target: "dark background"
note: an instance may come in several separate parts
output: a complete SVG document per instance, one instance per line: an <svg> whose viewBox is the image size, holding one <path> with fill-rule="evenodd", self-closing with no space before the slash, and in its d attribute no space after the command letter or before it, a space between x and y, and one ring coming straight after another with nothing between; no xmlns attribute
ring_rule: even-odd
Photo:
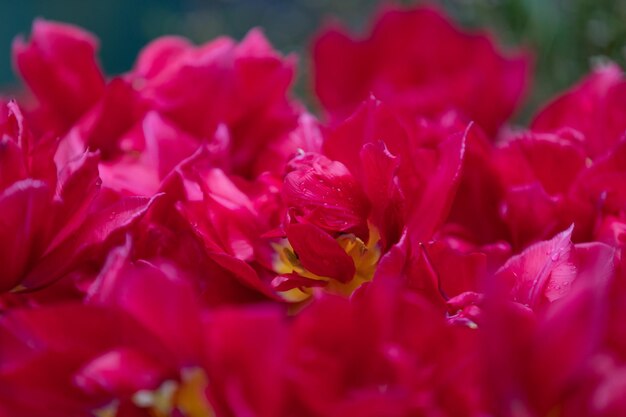
<svg viewBox="0 0 626 417"><path fill-rule="evenodd" d="M17 82L10 63L11 40L18 34L28 35L32 21L36 17L75 23L95 33L101 39L100 58L107 74L122 73L130 68L138 51L152 38L165 34L181 34L197 42L203 42L221 34L227 34L239 39L252 27L261 26L272 43L283 52L296 52L301 56L297 94L305 97L308 93L306 51L309 40L319 26L331 16L335 16L357 31L365 28L370 15L381 3L374 0L92 0L0 0L0 57L0 84L11 89ZM508 45L526 44L536 51L536 72L533 90L521 115L526 115L541 101L574 82L588 71L593 62L609 58L623 65L626 57L626 0L441 0L430 2L439 4L466 27L487 27L497 33L501 43ZM395 1L402 4L419 3L415 1Z"/></svg>

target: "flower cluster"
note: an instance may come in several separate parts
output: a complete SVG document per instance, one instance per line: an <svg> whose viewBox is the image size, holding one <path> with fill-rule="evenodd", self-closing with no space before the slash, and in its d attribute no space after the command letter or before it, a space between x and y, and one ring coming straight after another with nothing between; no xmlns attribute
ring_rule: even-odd
<svg viewBox="0 0 626 417"><path fill-rule="evenodd" d="M78 27L37 19L29 39L17 38L13 45L13 63L28 88L21 96L0 101L0 417L203 417L618 416L626 415L626 236L626 79L616 64L606 64L538 111L527 129L508 125L530 82L532 59L528 52L503 53L487 33L461 31L435 8L383 9L367 35L357 39L338 26L323 29L313 43L314 90L323 110L319 119L289 94L297 62L276 52L258 29L239 42L224 36L198 46L178 37L162 37L143 48L130 72L106 78L97 62L97 39Z"/></svg>

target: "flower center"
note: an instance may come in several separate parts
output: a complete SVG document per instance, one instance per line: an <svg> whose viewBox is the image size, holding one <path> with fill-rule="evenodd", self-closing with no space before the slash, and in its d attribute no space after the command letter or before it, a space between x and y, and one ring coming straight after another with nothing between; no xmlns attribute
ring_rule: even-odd
<svg viewBox="0 0 626 417"><path fill-rule="evenodd" d="M306 301L313 293L315 287L322 287L330 293L348 296L364 283L372 280L381 254L378 244L380 236L376 228L370 224L369 228L370 232L367 244L353 234L343 234L336 237L337 242L352 259L355 266L355 274L349 282L341 282L335 279L314 274L305 268L301 263L297 254L287 239L283 239L279 242L271 244L276 252L273 264L273 270L281 275L275 279L273 283L280 295L286 300L292 302Z"/></svg>
<svg viewBox="0 0 626 417"><path fill-rule="evenodd" d="M173 416L194 417L214 417L215 413L207 399L205 391L208 385L208 378L202 369L195 367L181 370L181 381L165 380L156 390L141 390L135 393L132 398L133 403L139 408L147 410L150 417L169 417ZM117 401L113 403L96 411L95 415L99 417L117 417Z"/></svg>
<svg viewBox="0 0 626 417"><path fill-rule="evenodd" d="M181 382L170 380L163 382L160 387L155 390L146 390L138 391L133 397L133 401L139 408L147 408L153 417L169 417L176 410L186 417L213 417L214 413L212 408L206 398L205 392L208 385L208 380L204 371L199 368L188 368L181 371Z"/></svg>

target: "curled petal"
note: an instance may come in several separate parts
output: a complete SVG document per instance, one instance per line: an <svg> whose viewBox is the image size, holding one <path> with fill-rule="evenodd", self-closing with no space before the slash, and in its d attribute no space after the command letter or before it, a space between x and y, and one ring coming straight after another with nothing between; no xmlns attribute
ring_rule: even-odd
<svg viewBox="0 0 626 417"><path fill-rule="evenodd" d="M356 269L352 259L338 243L335 239L317 227L311 224L292 224L287 227L287 236L297 255L304 268L319 276L332 278L344 283L353 279Z"/></svg>
<svg viewBox="0 0 626 417"><path fill-rule="evenodd" d="M346 231L355 227L361 226L366 222L369 206L367 199L356 180L342 163L330 160L323 156L315 154L306 154L291 160L290 165L293 170L286 175L283 190L283 195L288 206L293 208L295 216L302 221L308 222L329 231Z"/></svg>

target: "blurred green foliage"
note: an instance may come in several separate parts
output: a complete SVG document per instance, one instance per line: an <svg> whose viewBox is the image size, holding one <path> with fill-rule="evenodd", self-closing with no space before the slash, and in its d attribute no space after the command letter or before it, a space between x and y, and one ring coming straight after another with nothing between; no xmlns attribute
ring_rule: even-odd
<svg viewBox="0 0 626 417"><path fill-rule="evenodd" d="M447 10L466 26L490 28L497 34L500 42L506 45L525 45L534 52L535 60L534 82L525 107L521 113L523 120L534 112L538 106L557 92L566 88L586 74L595 65L612 59L623 67L626 62L626 0L441 0Z"/></svg>
<svg viewBox="0 0 626 417"><path fill-rule="evenodd" d="M283 52L296 52L301 56L300 75L296 94L306 97L308 81L307 45L318 27L333 16L344 22L356 32L364 31L369 17L381 3L375 0L55 0L0 0L0 14L3 18L0 27L0 56L6 57L0 66L0 84L9 85L16 83L9 59L11 41L17 33L28 34L32 20L37 17L74 23L93 31L101 40L101 60L106 71L112 75L130 69L137 53L144 44L155 37L166 34L180 34L200 43L223 34L241 38L252 27L261 26L273 44ZM484 27L495 31L500 42L509 47L522 44L536 52L535 84L522 114L522 120L542 101L576 81L588 71L593 62L611 59L623 65L626 57L626 0L442 0L430 2L439 4L465 26L473 28ZM403 0L395 3L412 4L417 2Z"/></svg>

